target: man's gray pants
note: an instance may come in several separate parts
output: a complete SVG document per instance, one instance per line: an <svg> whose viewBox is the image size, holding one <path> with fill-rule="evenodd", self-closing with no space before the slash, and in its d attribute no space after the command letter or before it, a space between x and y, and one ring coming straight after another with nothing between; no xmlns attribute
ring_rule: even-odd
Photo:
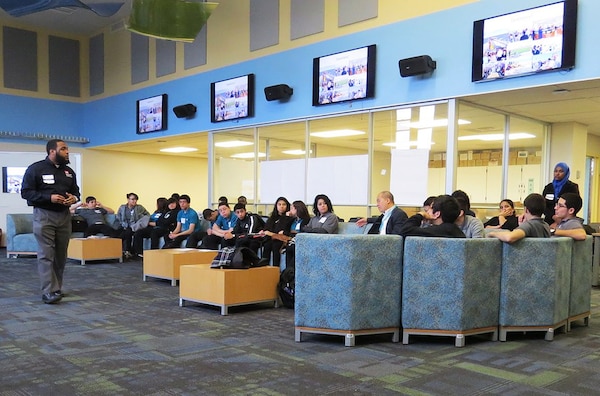
<svg viewBox="0 0 600 396"><path fill-rule="evenodd" d="M67 258L67 249L71 234L71 216L69 210L59 212L38 208L34 208L33 215L33 232L38 243L37 257L38 271L42 294L54 292L62 289L63 277L64 270Z"/></svg>

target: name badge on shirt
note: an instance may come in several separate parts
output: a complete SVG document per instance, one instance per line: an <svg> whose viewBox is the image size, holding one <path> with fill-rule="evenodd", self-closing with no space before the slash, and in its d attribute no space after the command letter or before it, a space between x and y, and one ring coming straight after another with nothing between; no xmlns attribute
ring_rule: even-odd
<svg viewBox="0 0 600 396"><path fill-rule="evenodd" d="M48 175L42 175L42 181L46 184L54 184L55 182L54 175L50 174Z"/></svg>
<svg viewBox="0 0 600 396"><path fill-rule="evenodd" d="M301 223L297 223L295 227L295 230L299 231L300 229L300 227Z"/></svg>
<svg viewBox="0 0 600 396"><path fill-rule="evenodd" d="M66 177L71 178L73 177L71 173L67 170L64 171Z"/></svg>
<svg viewBox="0 0 600 396"><path fill-rule="evenodd" d="M182 218L181 220L181 224L185 224L186 222L186 218Z"/></svg>
<svg viewBox="0 0 600 396"><path fill-rule="evenodd" d="M327 218L325 217L321 218L319 221L319 223L323 223L322 224L326 222Z"/></svg>
<svg viewBox="0 0 600 396"><path fill-rule="evenodd" d="M548 200L554 200L554 194L546 194L545 199Z"/></svg>

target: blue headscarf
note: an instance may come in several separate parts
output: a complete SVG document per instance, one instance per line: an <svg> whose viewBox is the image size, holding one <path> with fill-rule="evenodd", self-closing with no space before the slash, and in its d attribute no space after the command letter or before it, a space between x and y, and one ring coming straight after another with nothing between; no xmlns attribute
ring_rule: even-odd
<svg viewBox="0 0 600 396"><path fill-rule="evenodd" d="M562 168L565 172L565 175L563 179L559 181L555 179L553 179L554 197L555 202L557 201L560 195L560 193L563 187L567 182L569 178L570 174L570 170L567 164L563 162L560 162L555 165L554 170L558 167Z"/></svg>

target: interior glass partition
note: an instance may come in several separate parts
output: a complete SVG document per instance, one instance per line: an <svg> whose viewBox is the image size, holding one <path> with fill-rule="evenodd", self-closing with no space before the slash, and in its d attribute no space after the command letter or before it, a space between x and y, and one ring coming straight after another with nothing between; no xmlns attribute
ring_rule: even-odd
<svg viewBox="0 0 600 396"><path fill-rule="evenodd" d="M448 120L449 106L447 100L432 103L285 123L212 133L212 204L216 206L219 196L227 196L232 204L240 194L247 197L250 210L267 215L280 195L291 201L303 200L311 210L315 195L327 194L332 201L336 214L346 221L358 217L378 215L375 198L380 191L389 190L394 194L396 203L410 215L418 210L427 196L448 193L448 185L463 190L470 196L472 208L482 220L496 215L499 201L510 197L519 209L526 194L542 191L543 184L541 167L548 125L537 121L509 115L460 101L457 107L457 120ZM449 152L448 135L450 122L457 124L456 158ZM456 180L445 180L453 174L447 168L447 163L456 165Z"/></svg>
<svg viewBox="0 0 600 396"><path fill-rule="evenodd" d="M503 196L503 167L505 132L506 123L508 119L506 115L462 103L459 106L459 126L457 142L457 168L456 189L465 191L469 196L472 208L476 212L481 209L493 208L494 212Z"/></svg>
<svg viewBox="0 0 600 396"><path fill-rule="evenodd" d="M396 204L402 207L409 215L420 209L421 205L429 195L438 195L444 193L446 178L445 168L447 144L448 108L447 102L442 102L375 112L373 116L373 163L371 175L370 215L379 215L375 206L376 195L383 190L390 190L394 195Z"/></svg>
<svg viewBox="0 0 600 396"><path fill-rule="evenodd" d="M258 151L264 153L264 157L258 157L258 178L257 182L258 204L258 211L267 215L271 212L278 197L283 196L291 203L296 200L305 200L305 159L314 155L314 149L306 150L306 139L307 121L264 126L258 127Z"/></svg>
<svg viewBox="0 0 600 396"><path fill-rule="evenodd" d="M262 158L267 154L258 150L255 144L255 132L253 128L216 133L213 134L213 175L212 180L213 184L211 200L215 208L221 196L227 197L231 207L236 203L239 196L246 196L249 210L253 210L255 201L255 157Z"/></svg>

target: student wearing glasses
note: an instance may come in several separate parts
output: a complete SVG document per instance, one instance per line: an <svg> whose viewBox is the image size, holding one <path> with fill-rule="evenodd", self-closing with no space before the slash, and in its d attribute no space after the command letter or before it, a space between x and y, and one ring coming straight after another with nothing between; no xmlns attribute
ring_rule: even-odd
<svg viewBox="0 0 600 396"><path fill-rule="evenodd" d="M551 232L553 236L561 236L570 237L576 240L585 240L587 235L583 225L583 219L576 216L576 215L582 207L582 199L578 194L572 193L564 193L558 200L555 206L555 217L557 220L558 224L556 228L551 228Z"/></svg>

